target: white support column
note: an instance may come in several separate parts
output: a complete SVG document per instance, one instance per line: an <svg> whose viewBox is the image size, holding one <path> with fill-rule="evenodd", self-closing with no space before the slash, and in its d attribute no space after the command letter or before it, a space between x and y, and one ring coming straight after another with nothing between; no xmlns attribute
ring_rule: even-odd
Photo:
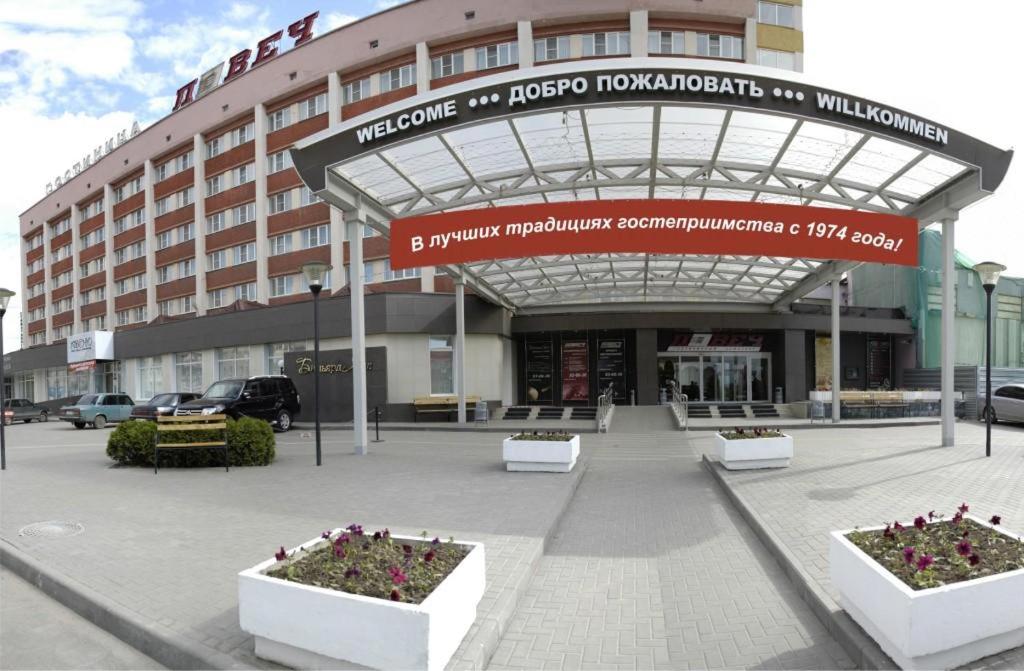
<svg viewBox="0 0 1024 671"><path fill-rule="evenodd" d="M70 214L72 235L71 239L73 260L72 265L73 292L72 297L73 313L72 334L82 333L80 282L81 275L79 267L80 263L80 226L82 219L80 207L76 204L72 204Z"/></svg>
<svg viewBox="0 0 1024 671"><path fill-rule="evenodd" d="M757 57L758 48L757 39L757 22L755 18L747 17L745 24L744 49L744 61L749 64L757 64Z"/></svg>
<svg viewBox="0 0 1024 671"><path fill-rule="evenodd" d="M334 206L329 204L330 226L330 262L332 266L331 277L331 291L335 292L342 288L345 284L343 248L344 240L344 223L343 212ZM333 127L341 123L342 92L339 73L331 70L328 74L328 116L329 126Z"/></svg>
<svg viewBox="0 0 1024 671"><path fill-rule="evenodd" d="M195 227L194 248L195 274L195 300L196 316L205 316L207 309L206 272L206 237L207 233L205 203L206 192L205 179L205 143L201 133L195 133L193 142L194 196L194 223Z"/></svg>
<svg viewBox="0 0 1024 671"><path fill-rule="evenodd" d="M954 218L947 218L942 221L942 277L941 352L940 372L941 380L941 422L942 446L953 447L955 439L954 395L955 309L954 228Z"/></svg>
<svg viewBox="0 0 1024 671"><path fill-rule="evenodd" d="M114 332L116 325L114 280L113 277L114 253L113 245L114 231L113 217L114 195L113 188L109 183L104 185L104 257L106 304L106 330Z"/></svg>
<svg viewBox="0 0 1024 671"><path fill-rule="evenodd" d="M155 258L156 245L155 222L155 206L154 183L155 173L153 161L148 158L144 163L144 191L145 213L144 217L145 235L145 262L146 284L146 321L155 319L158 314L156 296L156 281Z"/></svg>
<svg viewBox="0 0 1024 671"><path fill-rule="evenodd" d="M428 92L430 88L431 64L428 45L424 42L418 42L415 47L416 63L416 76L417 94L422 94Z"/></svg>
<svg viewBox="0 0 1024 671"><path fill-rule="evenodd" d="M352 361L353 371L353 431L354 453L358 455L366 455L368 450L367 429L367 406L364 291L362 238L361 231L364 218L358 213L351 213L346 219L349 247Z"/></svg>
<svg viewBox="0 0 1024 671"><path fill-rule="evenodd" d="M466 412L465 358L465 310L464 277L461 273L455 281L456 334L454 350L454 385L458 400L458 423L463 424L467 421Z"/></svg>
<svg viewBox="0 0 1024 671"><path fill-rule="evenodd" d="M644 57L648 56L648 27L649 23L647 10L632 10L629 15L630 23L630 48L632 57Z"/></svg>
<svg viewBox="0 0 1024 671"><path fill-rule="evenodd" d="M840 423L840 392L841 386L840 343L841 334L840 329L840 282L838 277L831 282L831 329L832 363L832 423Z"/></svg>
<svg viewBox="0 0 1024 671"><path fill-rule="evenodd" d="M522 20L517 22L517 41L519 53L519 69L529 68L534 66L534 43L532 29L532 22L528 20Z"/></svg>
<svg viewBox="0 0 1024 671"><path fill-rule="evenodd" d="M256 280L257 302L269 304L269 288L268 265L269 249L267 215L267 126L267 116L265 106L261 103L255 106L254 130L255 134L255 177L256 255Z"/></svg>

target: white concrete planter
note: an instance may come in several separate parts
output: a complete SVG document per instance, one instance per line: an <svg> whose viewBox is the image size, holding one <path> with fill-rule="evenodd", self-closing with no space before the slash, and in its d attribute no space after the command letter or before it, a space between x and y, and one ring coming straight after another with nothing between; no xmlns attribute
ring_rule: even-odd
<svg viewBox="0 0 1024 671"><path fill-rule="evenodd" d="M239 617L241 629L255 636L256 656L294 668L309 669L337 669L341 660L379 669L443 669L476 618L476 608L485 590L484 545L477 543L457 541L460 545L473 547L467 556L421 604L412 604L369 597L272 578L263 573L278 563L272 558L239 573ZM315 538L302 546L309 549L327 541ZM393 535L392 539L422 541L418 538Z"/></svg>
<svg viewBox="0 0 1024 671"><path fill-rule="evenodd" d="M505 439L502 444L502 457L508 471L570 472L575 465L579 454L580 435L574 435L567 441L527 440L514 440L510 437Z"/></svg>
<svg viewBox="0 0 1024 671"><path fill-rule="evenodd" d="M902 669L950 669L998 652L1024 645L1024 569L929 589L914 590L863 552L844 536L853 530L831 532L830 571L831 581L840 594L840 605ZM1013 538L1018 537L969 514L972 520Z"/></svg>
<svg viewBox="0 0 1024 671"><path fill-rule="evenodd" d="M725 468L731 470L788 467L793 454L793 440L791 436L784 434L778 437L750 438L728 440L721 433L716 433L714 437L718 459Z"/></svg>

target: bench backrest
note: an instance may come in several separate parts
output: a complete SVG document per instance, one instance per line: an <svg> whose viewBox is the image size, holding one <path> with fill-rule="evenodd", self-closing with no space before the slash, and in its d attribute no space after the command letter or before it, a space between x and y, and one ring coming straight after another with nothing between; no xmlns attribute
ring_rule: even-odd
<svg viewBox="0 0 1024 671"><path fill-rule="evenodd" d="M454 395L446 395L444 396L416 397L413 402L415 407L425 407L458 405L458 397ZM480 401L480 396L466 396L467 405L476 403Z"/></svg>
<svg viewBox="0 0 1024 671"><path fill-rule="evenodd" d="M163 432L196 431L203 430L227 430L226 415L222 414L213 414L200 416L158 416L156 429L158 433Z"/></svg>

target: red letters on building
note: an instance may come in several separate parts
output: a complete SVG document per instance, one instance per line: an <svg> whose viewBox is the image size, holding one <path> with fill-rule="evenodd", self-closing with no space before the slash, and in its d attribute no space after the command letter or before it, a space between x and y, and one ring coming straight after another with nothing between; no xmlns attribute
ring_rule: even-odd
<svg viewBox="0 0 1024 671"><path fill-rule="evenodd" d="M248 60L252 52L250 49L245 49L232 57L229 61L229 68L224 80L225 82L242 73L248 68Z"/></svg>
<svg viewBox="0 0 1024 671"><path fill-rule="evenodd" d="M278 51L277 42L283 35L283 31L280 30L275 33L265 38L258 43L257 47L256 56L253 62L254 67L264 61L277 55Z"/></svg>
<svg viewBox="0 0 1024 671"><path fill-rule="evenodd" d="M315 12L292 24L288 28L288 33L290 37L295 38L294 48L312 39L312 35L313 23L318 16L319 12Z"/></svg>
<svg viewBox="0 0 1024 671"><path fill-rule="evenodd" d="M190 103L193 101L194 90L198 79L194 79L183 87L179 88L177 92L175 104L172 111L176 111L181 107Z"/></svg>

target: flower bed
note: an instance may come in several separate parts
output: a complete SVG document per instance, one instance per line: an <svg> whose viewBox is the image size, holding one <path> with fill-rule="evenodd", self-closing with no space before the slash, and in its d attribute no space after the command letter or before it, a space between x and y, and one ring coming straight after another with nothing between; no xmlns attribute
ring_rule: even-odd
<svg viewBox="0 0 1024 671"><path fill-rule="evenodd" d="M508 471L559 472L570 472L578 459L580 439L579 435L559 433L522 433L506 438L502 444L502 457Z"/></svg>
<svg viewBox="0 0 1024 671"><path fill-rule="evenodd" d="M1020 605L1024 595L1024 541L1003 529L998 515L986 521L968 514L968 506L964 503L950 520L933 512L917 517L911 526L894 522L883 527L833 532L830 548L830 573L842 606L901 668L952 668L992 654L1024 644L1024 609Z"/></svg>
<svg viewBox="0 0 1024 671"><path fill-rule="evenodd" d="M321 537L288 552L282 546L273 557L239 574L239 618L242 629L254 635L256 655L294 668L334 668L343 660L376 668L443 669L476 618L476 609L485 587L484 546L475 543L395 536L386 529L367 536L359 525L322 533Z"/></svg>
<svg viewBox="0 0 1024 671"><path fill-rule="evenodd" d="M719 461L726 469L733 470L788 467L793 454L793 440L791 436L775 430L761 428L749 429L738 428L730 432L719 432L715 434L714 440Z"/></svg>

